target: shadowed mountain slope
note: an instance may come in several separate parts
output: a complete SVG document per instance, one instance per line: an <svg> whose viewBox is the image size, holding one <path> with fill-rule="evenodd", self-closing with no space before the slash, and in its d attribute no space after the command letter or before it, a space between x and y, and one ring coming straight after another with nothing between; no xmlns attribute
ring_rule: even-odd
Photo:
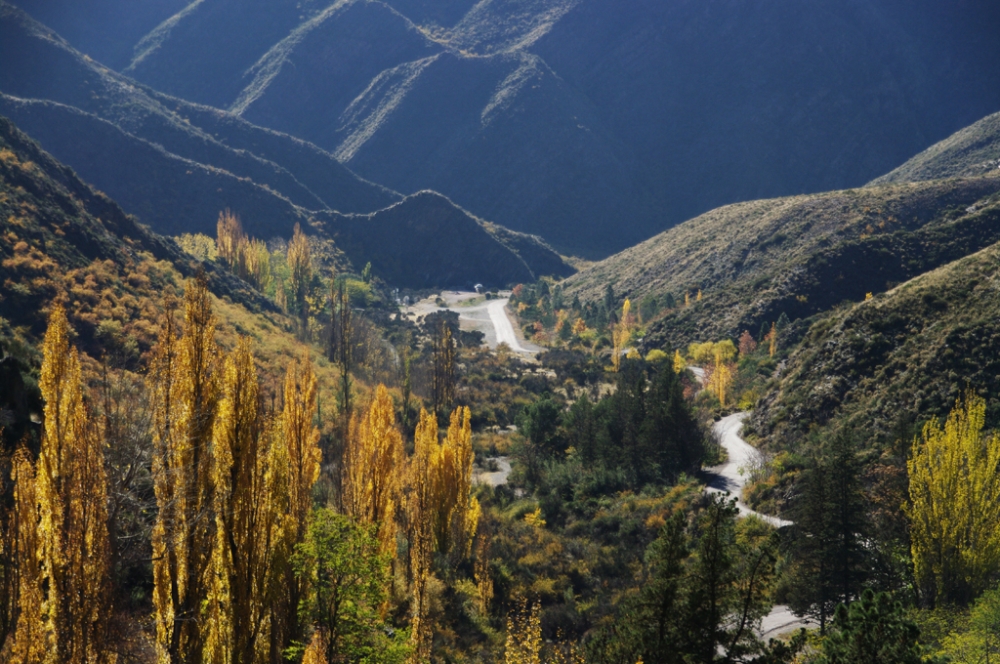
<svg viewBox="0 0 1000 664"><path fill-rule="evenodd" d="M229 105L242 88L242 76L271 46L287 36L291 30L323 8L323 3L311 0L201 0L192 3L157 27L136 45L134 58L123 72L161 91L191 101L222 108Z"/></svg>
<svg viewBox="0 0 1000 664"><path fill-rule="evenodd" d="M426 187L445 193L460 205L515 230L539 234L564 251L593 255L596 245L625 246L641 239L646 234L641 220L654 214L642 206L649 196L635 188L628 164L619 156L613 139L601 132L588 101L560 79L538 57L521 53L467 59L447 52L384 72L342 115L341 141L334 154L358 173L403 192Z"/></svg>
<svg viewBox="0 0 1000 664"><path fill-rule="evenodd" d="M451 29L444 32L442 38L451 47L463 52L470 52L479 55L487 55L529 48L551 30L581 0L481 0Z"/></svg>
<svg viewBox="0 0 1000 664"><path fill-rule="evenodd" d="M787 448L802 440L811 427L844 425L862 431L871 443L892 444L901 423L915 423L932 416L945 417L962 391L968 387L989 398L987 416L991 427L1000 422L1000 356L995 352L1000 340L996 321L1000 313L1000 245L993 246L920 276L866 302L840 309L817 321L787 363L787 368L758 403L750 419L754 430L775 446Z"/></svg>
<svg viewBox="0 0 1000 664"><path fill-rule="evenodd" d="M441 28L453 26L463 18L467 12L477 4L477 0L386 0L388 4L409 18L417 25Z"/></svg>
<svg viewBox="0 0 1000 664"><path fill-rule="evenodd" d="M368 215L319 214L319 226L357 266L370 259L374 272L390 283L403 283L412 288L443 286L469 289L478 282L487 287L501 287L537 280L541 275L568 276L573 270L539 239L516 233L477 220L439 194L427 191L418 193L387 209Z"/></svg>
<svg viewBox="0 0 1000 664"><path fill-rule="evenodd" d="M340 143L339 132L342 122L340 116L380 73L403 62L410 62L440 53L443 47L428 38L404 17L380 2L336 3L298 28L268 51L247 73L252 78L236 99L231 102L231 110L252 122L306 138L332 150Z"/></svg>
<svg viewBox="0 0 1000 664"><path fill-rule="evenodd" d="M18 0L16 4L44 24L49 26L65 38L84 54L114 69L120 70L128 65L134 56L134 46L146 35L163 22L190 4L192 0L128 0L128 5L123 5L122 0L89 0L82 2L63 0Z"/></svg>
<svg viewBox="0 0 1000 664"><path fill-rule="evenodd" d="M305 219L303 212L281 195L248 179L171 154L162 148L127 133L110 123L74 108L52 102L28 101L0 94L0 114L8 117L61 160L74 166L81 177L119 202L123 208L164 234L211 232L221 209L231 209L238 213L247 232L256 237L287 236L287 230ZM318 201L313 207L323 207Z"/></svg>
<svg viewBox="0 0 1000 664"><path fill-rule="evenodd" d="M329 0L294 3L289 0L199 0L165 21L139 44L130 73L155 88L194 101L237 110L248 119L316 143L363 176L405 193L431 187L478 215L518 230L541 234L563 251L599 258L710 209L733 202L860 186L971 122L1000 108L999 5L965 0L821 0L753 5L737 0L634 0L489 0L428 3L417 0ZM123 128L186 158L207 162L132 129ZM330 201L311 185L305 185L335 210L361 212ZM23 97L55 98L49 95L7 90ZM281 160L280 165L305 184L295 169ZM121 12L140 12L121 0Z"/></svg>
<svg viewBox="0 0 1000 664"><path fill-rule="evenodd" d="M728 205L680 225L626 251L594 265L567 280L564 292L592 301L600 299L610 283L618 296L639 300L646 295L672 293L680 303L689 292L692 304L669 312L649 326L646 344L675 349L693 341L737 336L746 328L756 333L762 323L775 321L783 312L793 320L823 312L844 301L861 301L867 292L880 293L901 282L1000 241L1000 174L983 177L893 185ZM702 302L694 302L697 290L704 292Z"/></svg>
<svg viewBox="0 0 1000 664"><path fill-rule="evenodd" d="M875 185L896 182L907 182L955 177L974 176L1000 168L1000 113L995 113L954 134L917 155L889 173L872 181Z"/></svg>
<svg viewBox="0 0 1000 664"><path fill-rule="evenodd" d="M238 38L248 43L236 50L174 49L186 64L163 68L164 74L187 79L201 57L230 61L247 49L268 57L242 60L213 90L232 90L234 80L242 87L239 107L248 118L319 143L362 175L402 191L431 187L480 215L517 229L540 233L564 250L598 257L713 207L736 201L861 185L964 125L1000 107L1000 90L995 85L1000 46L990 35L1000 22L1000 10L973 3L813 0L792 5L751 6L736 0L619 3L612 0L486 0L465 6L454 3L433 19L423 3L397 0L391 13L380 3L357 0L302 12L303 21L269 45L260 31L240 31ZM183 21L216 26L222 19L194 11ZM255 4L231 12L236 24ZM418 25L439 26L416 31L403 16ZM382 67L376 74L353 62ZM502 53L501 60L478 57Z"/></svg>
<svg viewBox="0 0 1000 664"><path fill-rule="evenodd" d="M83 57L60 37L10 5L0 2L0 59L6 64L0 71L0 92L23 98L51 100L74 107L112 123L128 133L160 146L176 156L226 171L277 191L294 203L308 208L329 207L347 212L369 212L399 200L399 195L360 179L329 156L299 140L256 127L245 122L153 92ZM57 155L62 146L46 145Z"/></svg>
<svg viewBox="0 0 1000 664"><path fill-rule="evenodd" d="M611 129L643 167L664 210L665 226L730 202L859 186L896 166L927 145L1000 108L999 67L982 59L985 52L1000 58L1000 43L990 36L1000 24L999 8L973 2L958 3L820 0L792 3L747 3L736 0L634 1L582 0L532 48L569 83L576 86L594 103L602 125Z"/></svg>

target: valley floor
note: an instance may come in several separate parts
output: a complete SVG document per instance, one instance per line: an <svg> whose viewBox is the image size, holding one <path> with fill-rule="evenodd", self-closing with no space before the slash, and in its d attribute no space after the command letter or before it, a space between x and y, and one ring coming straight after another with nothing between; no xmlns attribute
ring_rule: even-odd
<svg viewBox="0 0 1000 664"><path fill-rule="evenodd" d="M542 349L526 340L511 320L511 315L507 310L508 298L501 292L501 299L486 300L483 295L474 292L444 291L439 296L429 297L405 308L405 314L413 320L434 312L449 310L459 314L460 328L467 331L479 331L485 335L485 342L490 349L494 349L503 342L513 351L526 358L532 358ZM438 305L437 297L446 302L444 307Z"/></svg>

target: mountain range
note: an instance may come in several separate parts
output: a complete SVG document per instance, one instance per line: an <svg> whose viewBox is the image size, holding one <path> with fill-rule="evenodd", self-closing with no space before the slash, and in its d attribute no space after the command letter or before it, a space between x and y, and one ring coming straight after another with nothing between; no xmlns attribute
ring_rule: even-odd
<svg viewBox="0 0 1000 664"><path fill-rule="evenodd" d="M309 143L249 123L231 114L171 98L128 80L76 51L56 34L11 5L0 5L0 61L25 65L0 67L0 115L8 116L41 143L42 147L76 170L85 179L120 202L125 209L160 233L199 232L213 234L219 212L227 208L239 215L247 232L259 238L289 237L295 223L317 230L316 218L325 215L324 233L334 234L350 226L355 245L371 248L365 255L347 253L361 267L367 262L395 264L394 285L405 287L467 287L478 282L493 286L534 279L544 274L567 275L573 270L537 237L501 232L439 196L445 203L427 208L418 197L409 197L361 179L326 152ZM465 245L457 245L455 233L440 235L438 247L454 260L427 263L419 256L408 256L405 231L398 242L383 242L384 225L366 222L378 211L391 207L398 212L400 207L425 224L437 213L442 228L466 227ZM387 255L386 246L405 253ZM358 237L366 233L372 237L361 243Z"/></svg>
<svg viewBox="0 0 1000 664"><path fill-rule="evenodd" d="M187 4L102 0L94 12L63 0L20 0L19 6L63 35L80 51L154 90L311 142L366 179L405 194L432 188L481 218L545 238L561 252L595 258L606 256L710 209L733 202L861 186L962 127L1000 108L1000 90L994 84L1000 45L992 36L1000 8L976 2L810 0L792 5L751 6L735 0L618 3L611 0L520 0L379 1L201 0ZM8 69L39 69L13 52ZM68 102L48 95L20 93L4 85L6 94Z"/></svg>

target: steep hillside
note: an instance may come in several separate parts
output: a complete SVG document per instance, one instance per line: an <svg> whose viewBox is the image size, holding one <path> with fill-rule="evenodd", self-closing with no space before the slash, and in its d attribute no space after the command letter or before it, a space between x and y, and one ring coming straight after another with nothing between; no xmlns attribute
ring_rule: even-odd
<svg viewBox="0 0 1000 664"><path fill-rule="evenodd" d="M0 114L9 113L42 141L70 147L70 161L87 165L81 176L121 201L125 209L166 234L205 233L213 236L220 209L239 210L245 231L258 238L289 237L288 230L296 223L324 238L328 230L357 269L372 261L377 274L394 285L411 288L469 286L479 282L502 287L518 281L531 281L543 275L567 276L573 270L539 238L518 234L475 219L439 195L429 193L407 198L386 210L369 215L344 215L333 212L307 212L270 190L222 171L180 158L81 111L50 102L30 102L0 95ZM314 218L341 221L327 225L315 222Z"/></svg>
<svg viewBox="0 0 1000 664"><path fill-rule="evenodd" d="M81 177L119 202L125 210L164 234L177 235L182 233L211 232L221 210L230 209L238 213L247 232L257 237L287 236L290 228L306 219L304 212L283 196L248 179L171 154L159 146L140 139L93 115L54 102L28 101L0 94L0 115L5 115L61 160L73 166ZM314 210L324 206L312 196Z"/></svg>
<svg viewBox="0 0 1000 664"><path fill-rule="evenodd" d="M403 65L383 73L345 110L334 155L358 173L403 192L427 187L441 192L478 215L517 230L541 235L563 252L600 256L596 247L625 247L646 236L652 211L643 207L650 196L637 187L628 162L619 154L615 142L601 128L587 99L569 86L538 57L523 52L471 59L447 53Z"/></svg>
<svg viewBox="0 0 1000 664"><path fill-rule="evenodd" d="M340 144L341 113L384 71L403 63L419 60L440 53L444 48L424 35L414 24L388 6L379 2L336 3L299 27L269 50L248 72L252 78L237 98L225 104L235 113L252 122L305 138L332 150Z"/></svg>
<svg viewBox="0 0 1000 664"><path fill-rule="evenodd" d="M156 331L156 313L166 293L182 285L181 278L194 276L199 269L206 272L211 290L254 312L277 312L275 306L242 281L215 266L194 261L170 240L152 233L124 213L111 199L85 185L71 170L52 159L5 118L0 118L0 273L3 283L0 311L6 332L36 340L45 328L44 305L59 297L68 303L82 346L95 357L108 341L98 324L105 319L120 324L114 331L120 342L130 337L137 353L149 348Z"/></svg>
<svg viewBox="0 0 1000 664"><path fill-rule="evenodd" d="M1 449L8 454L25 433L36 428L41 405L37 387L40 343L53 302L65 305L73 330L73 344L82 351L84 375L89 381L99 378L99 360L135 371L145 366L159 332L167 297L181 298L187 281L201 273L207 280L218 322L217 337L223 349L232 349L239 335L252 337L266 392L274 394L288 362L311 350L296 340L294 322L280 313L276 306L242 281L215 265L194 260L169 239L152 233L123 212L115 202L81 182L70 169L60 164L14 127L8 119L0 117L0 379L0 421L3 425ZM316 369L324 399L332 403L337 371L327 363L317 363Z"/></svg>
<svg viewBox="0 0 1000 664"><path fill-rule="evenodd" d="M0 92L23 98L49 100L72 106L112 123L124 131L158 145L174 155L225 171L275 190L299 205L315 209L319 198L324 206L348 212L370 212L398 200L400 196L358 178L329 156L299 141L142 88L129 80L85 58L60 37L7 3L0 2L0 59L6 64L0 71ZM57 155L74 147L54 144L45 147ZM73 167L83 170L80 164L70 162Z"/></svg>
<svg viewBox="0 0 1000 664"><path fill-rule="evenodd" d="M434 28L449 27L454 25L462 19L465 14L477 4L479 0L387 0L387 4L393 7L419 25Z"/></svg>
<svg viewBox="0 0 1000 664"><path fill-rule="evenodd" d="M84 3L61 0L17 0L17 4L42 23L51 27L67 39L82 52L117 71L127 66L134 56L133 48L142 38L161 23L186 7L192 0L145 0L131 1L125 6L118 0L90 0Z"/></svg>
<svg viewBox="0 0 1000 664"><path fill-rule="evenodd" d="M477 220L439 194L432 192L420 192L385 210L368 215L352 215L324 214L319 217L320 226L357 266L371 260L373 272L393 284L402 284L412 288L443 286L469 289L478 282L488 287L508 287L520 282L533 281L544 275L567 276L573 270L538 238L515 233Z"/></svg>
<svg viewBox="0 0 1000 664"><path fill-rule="evenodd" d="M786 446L800 440L812 426L843 424L864 432L869 442L891 443L892 430L901 422L946 415L961 392L968 387L987 397L989 426L1000 424L1000 357L996 352L1000 339L996 323L1000 310L1000 245L996 245L922 275L868 301L840 309L816 322L797 351L789 359L785 370L760 401L751 419L754 430L775 446Z"/></svg>
<svg viewBox="0 0 1000 664"><path fill-rule="evenodd" d="M990 35L1000 22L999 8L978 3L812 0L807 2L754 4L731 0L662 2L650 0L623 3L612 0L582 0L533 47L563 78L584 92L597 109L603 125L612 129L658 186L664 226L730 202L858 186L900 164L923 147L1000 108L995 67L981 57L997 58L1000 44Z"/></svg>
<svg viewBox="0 0 1000 664"><path fill-rule="evenodd" d="M891 172L874 180L871 184L876 185L897 182L909 182L954 177L976 176L1000 168L1000 112L986 117L925 150Z"/></svg>
<svg viewBox="0 0 1000 664"><path fill-rule="evenodd" d="M481 0L454 27L443 34L443 38L452 47L464 52L471 52L481 55L487 55L529 48L545 35L570 11L578 4L580 0Z"/></svg>
<svg viewBox="0 0 1000 664"><path fill-rule="evenodd" d="M324 3L313 0L208 0L192 3L158 26L136 45L134 58L123 72L163 92L189 100L217 107L226 107L239 94L243 74L277 42L284 38L291 30L323 8Z"/></svg>
<svg viewBox="0 0 1000 664"><path fill-rule="evenodd" d="M593 266L566 281L565 292L591 301L600 299L609 283L619 297L629 296L638 301L647 294L662 295L669 292L681 303L688 292L692 306L675 309L649 327L647 344L675 348L696 340L738 335L746 328L756 333L763 322L773 321L784 313L794 320L824 311L844 301L860 301L868 292L880 293L901 282L1000 241L1000 176L984 177L876 187L730 205L705 214ZM697 290L704 294L701 302L694 301Z"/></svg>
<svg viewBox="0 0 1000 664"><path fill-rule="evenodd" d="M829 0L755 6L733 0L622 3L611 0L545 0L430 3L402 0L383 3L361 0L300 7L296 25L286 4L205 0L162 32L135 74L155 87L239 110L249 119L318 143L365 176L405 192L432 187L477 214L516 229L542 234L562 250L598 258L711 208L737 201L862 185L963 126L1000 108L1000 88L994 85L1000 45L992 36L1000 22L1000 8L982 3L885 0L864 3Z"/></svg>
<svg viewBox="0 0 1000 664"><path fill-rule="evenodd" d="M620 3L612 0L489 0L432 4L412 0L319 2L204 0L184 8L143 39L129 73L165 93L233 110L250 120L315 143L364 176L403 192L434 188L476 214L517 230L540 234L564 252L599 258L712 208L733 202L861 185L1000 106L1000 89L995 85L1000 7L972 2L811 0L793 5L751 6L737 0ZM93 100L113 97L52 73L51 57L17 45L3 54L7 62L43 75L40 89L3 88L11 95L60 101L99 116L175 154L268 185L297 204L309 207L264 164L236 163L233 155L216 155L205 137L238 149L249 149L226 137L232 123L198 124L209 113L147 91L148 98L173 112L180 123L134 116L133 102L98 110ZM273 154L252 153L285 170L333 210L368 213L385 206L352 206L307 184L305 172ZM206 135L197 140L176 137L191 121ZM122 14L149 15L120 0ZM975 174L952 168L936 175Z"/></svg>
<svg viewBox="0 0 1000 664"><path fill-rule="evenodd" d="M324 151L300 140L258 127L225 112L184 102L143 88L81 56L56 35L11 6L0 4L0 59L13 64L0 70L0 114L10 115L49 150L93 184L121 201L127 210L161 233L199 232L214 234L218 212L228 207L240 216L249 233L261 238L290 237L294 223L308 223L313 211L337 211L333 216L368 213L383 209L402 199L397 193L358 178ZM532 264L527 275L566 274L569 268L542 242L531 237L518 240L531 250L507 249L482 231L480 223L456 208L437 218L408 201L393 214L414 214L426 230L430 218L460 219L492 248L503 252L505 260L492 262L479 281L506 284L512 272L523 269L525 258ZM466 256L475 256L478 244L467 255L451 244L450 261L415 271L395 270L399 286L452 285L453 263L462 263ZM405 266L406 230L416 226L403 224L402 245L383 244L378 225L363 227L372 256L353 255L360 265L383 258ZM482 270L482 264L475 259L459 269ZM400 253L388 254L387 246L395 246Z"/></svg>

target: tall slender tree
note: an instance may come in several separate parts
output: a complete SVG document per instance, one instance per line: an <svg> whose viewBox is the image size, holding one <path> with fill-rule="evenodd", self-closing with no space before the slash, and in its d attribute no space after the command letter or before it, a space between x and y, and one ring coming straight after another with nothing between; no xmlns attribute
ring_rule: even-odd
<svg viewBox="0 0 1000 664"><path fill-rule="evenodd" d="M433 338L433 354L432 393L435 415L442 409L449 408L454 398L455 386L455 344L450 327L445 320L441 320L435 331Z"/></svg>
<svg viewBox="0 0 1000 664"><path fill-rule="evenodd" d="M345 511L359 523L376 526L380 552L394 558L396 545L396 512L399 507L403 474L404 452L402 437L396 425L394 405L386 387L380 384L376 389L372 402L363 417L355 416L352 421L350 436L345 449L342 480Z"/></svg>
<svg viewBox="0 0 1000 664"><path fill-rule="evenodd" d="M983 434L986 407L985 400L970 391L956 403L943 426L935 417L926 424L920 437L914 441L912 458L908 461L912 552L916 580L929 599L962 604L970 601L985 589L1000 564L1000 478L996 470L1000 465L1000 434Z"/></svg>
<svg viewBox="0 0 1000 664"><path fill-rule="evenodd" d="M869 549L866 542L870 533L865 499L861 482L862 469L856 454L856 446L853 436L843 429L833 436L810 467L804 472L800 497L793 509L795 523L790 540L794 562L790 571L790 605L798 614L815 616L824 632L837 605L857 599L863 589L871 563Z"/></svg>
<svg viewBox="0 0 1000 664"><path fill-rule="evenodd" d="M312 275L311 251L307 236L303 233L298 222L294 228L292 240L288 243L287 256L287 261L291 271L292 288L295 300L296 312L300 316L301 333L303 338L308 337L308 330L309 310L307 298Z"/></svg>
<svg viewBox="0 0 1000 664"><path fill-rule="evenodd" d="M274 594L274 570L277 553L285 547L287 535L281 509L281 498L287 499L287 455L276 462L282 446L275 444L276 434L273 421L264 417L260 402L260 390L250 339L242 338L226 360L222 381L222 394L213 432L212 477L214 488L215 535L210 569L205 581L210 588L205 611L208 625L203 659L214 664L249 664L265 661L271 652L268 646L270 607Z"/></svg>
<svg viewBox="0 0 1000 664"><path fill-rule="evenodd" d="M436 416L421 409L414 436L414 453L409 462L407 477L407 536L409 547L411 602L411 637L417 661L424 661L430 656L431 626L428 621L429 607L427 592L434 547L433 509L434 498L432 484L428 479L434 466L434 453L437 446L438 429Z"/></svg>
<svg viewBox="0 0 1000 664"><path fill-rule="evenodd" d="M108 561L107 494L101 432L88 415L83 398L83 384L77 351L69 345L69 326L64 309L57 304L51 313L43 347L43 361L39 386L45 403L43 439L38 462L36 492L40 517L38 526L41 585L43 592L42 615L47 653L46 661L65 663L105 662L109 659L107 632L110 621Z"/></svg>
<svg viewBox="0 0 1000 664"><path fill-rule="evenodd" d="M631 337L632 328L631 313L630 315L631 305L630 299L626 298L622 310L621 318L615 326L612 334L613 340L613 353L612 360L615 373L619 372L624 347Z"/></svg>
<svg viewBox="0 0 1000 664"><path fill-rule="evenodd" d="M39 520L35 472L29 451L22 445L15 454L12 460L11 478L14 484L14 510L9 527L14 537L12 555L16 575L14 587L16 604L13 619L14 632L9 654L11 664L32 664L43 661L46 649L46 640L42 612L43 600L41 567L38 555L39 544L38 525Z"/></svg>
<svg viewBox="0 0 1000 664"><path fill-rule="evenodd" d="M478 501L470 495L472 458L471 439L471 416L467 407L453 412L445 440L439 443L436 415L422 410L415 433L414 454L410 461L407 476L407 535L409 542L412 607L412 637L418 658L428 656L430 641L430 626L427 621L428 606L426 592L433 556L436 551L458 557L468 555L472 540L475 536L481 511Z"/></svg>
<svg viewBox="0 0 1000 664"><path fill-rule="evenodd" d="M300 361L293 362L287 370L283 390L283 407L280 423L281 435L277 441L276 466L287 463L287 501L285 505L286 525L290 545L301 543L305 538L312 509L312 490L320 474L321 452L319 446L320 433L315 424L317 413L317 381L308 354ZM306 581L295 574L291 561L292 547L278 554L283 557L277 564L281 566L278 571L284 575L272 627L274 635L272 639L280 652L303 636L298 617L298 607L307 590Z"/></svg>
<svg viewBox="0 0 1000 664"><path fill-rule="evenodd" d="M338 366L340 379L338 394L341 417L341 442L346 441L349 431L349 427L352 411L351 386L351 372L353 365L353 325L349 294L346 289L345 280L341 279L332 281L331 292L331 326L329 352L328 358Z"/></svg>
<svg viewBox="0 0 1000 664"><path fill-rule="evenodd" d="M201 662L203 635L202 606L206 597L205 575L211 556L214 531L210 446L218 395L219 352L215 343L215 321L204 275L200 275L186 286L184 301L185 334L178 340L170 302L152 363L154 452L152 472L159 511L152 535L154 591L158 662Z"/></svg>

